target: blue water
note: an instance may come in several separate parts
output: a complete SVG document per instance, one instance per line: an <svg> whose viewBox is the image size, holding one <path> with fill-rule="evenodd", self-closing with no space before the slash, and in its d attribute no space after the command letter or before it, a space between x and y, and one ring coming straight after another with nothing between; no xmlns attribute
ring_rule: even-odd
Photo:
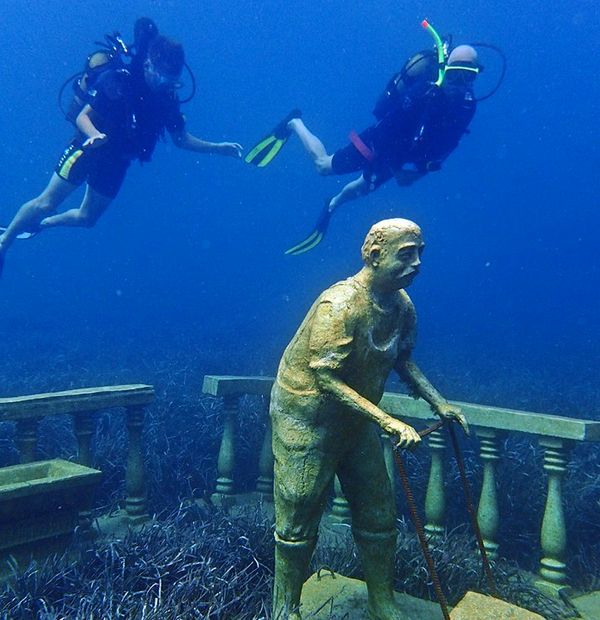
<svg viewBox="0 0 600 620"><path fill-rule="evenodd" d="M198 359L197 372L273 374L282 351L313 299L324 287L359 270L361 241L372 222L392 216L410 217L422 226L427 244L421 275L410 290L420 317L416 360L448 397L591 417L600 415L600 398L595 384L600 360L598 172L599 168L597 52L599 13L593 0L516 2L344 2L337 0L288 3L265 0L122 2L107 0L101 3L4 3L0 102L2 193L0 217L6 223L21 203L42 191L71 131L56 107L58 85L79 68L102 34L118 29L130 39L133 21L142 14L154 18L162 32L181 41L198 82L198 96L184 108L190 132L206 139L240 141L247 149L293 106L301 107L307 124L332 151L346 144L349 129L362 129L372 122L371 110L378 93L411 53L432 43L418 23L427 16L441 32L452 32L455 42L486 41L503 47L510 64L502 89L480 107L467 135L441 171L404 190L392 181L372 195L337 212L326 241L302 257L285 257L282 252L308 234L325 199L353 177L319 178L297 141L291 140L274 164L262 171L230 159L179 151L169 144L159 144L150 165L133 165L119 197L93 230L54 230L12 247L0 285L2 395L91 384L107 378L116 382L147 381L154 360L175 355L179 346ZM483 52L482 90L492 85L499 67L495 58ZM67 204L76 206L80 191Z"/></svg>

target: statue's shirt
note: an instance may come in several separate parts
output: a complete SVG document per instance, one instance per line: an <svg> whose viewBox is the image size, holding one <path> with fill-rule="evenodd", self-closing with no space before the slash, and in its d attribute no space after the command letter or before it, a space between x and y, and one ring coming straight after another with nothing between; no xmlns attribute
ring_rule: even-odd
<svg viewBox="0 0 600 620"><path fill-rule="evenodd" d="M277 381L280 386L290 392L300 395L316 395L321 392L318 381L318 372L324 370L332 371L344 382L373 403L378 403L382 396L386 379L400 359L408 357L414 345L416 325L416 317L413 305L405 291L398 291L387 308L379 307L365 287L353 277L332 286L320 295L311 308L297 332L285 351L278 370Z"/></svg>

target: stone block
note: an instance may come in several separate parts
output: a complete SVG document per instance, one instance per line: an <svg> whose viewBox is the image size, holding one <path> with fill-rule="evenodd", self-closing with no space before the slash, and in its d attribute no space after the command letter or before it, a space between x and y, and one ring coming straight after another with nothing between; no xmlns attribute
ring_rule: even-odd
<svg viewBox="0 0 600 620"><path fill-rule="evenodd" d="M100 471L60 459L11 466L0 469L0 550L6 551L23 544L71 533L77 524L79 511L89 508L93 486L98 483L102 475Z"/></svg>
<svg viewBox="0 0 600 620"><path fill-rule="evenodd" d="M251 377L229 376L218 376L206 375L204 378L202 392L216 397L233 396L240 396L243 394L251 394L268 396L271 391L273 383L273 378L269 377Z"/></svg>
<svg viewBox="0 0 600 620"><path fill-rule="evenodd" d="M367 620L367 593L366 584L362 581L350 578L334 573L321 571L319 576L315 573L304 584L301 601L301 612L303 616L316 620ZM443 616L439 606L435 603L418 599L405 594L395 593L396 598L404 614L394 620L443 620Z"/></svg>
<svg viewBox="0 0 600 620"><path fill-rule="evenodd" d="M450 615L451 620L545 620L543 616L525 609L516 606L496 598L474 592L467 592L463 598L453 610Z"/></svg>
<svg viewBox="0 0 600 620"><path fill-rule="evenodd" d="M582 620L596 620L600 619L600 591L594 591L596 592L591 592L573 599L571 601L578 611Z"/></svg>

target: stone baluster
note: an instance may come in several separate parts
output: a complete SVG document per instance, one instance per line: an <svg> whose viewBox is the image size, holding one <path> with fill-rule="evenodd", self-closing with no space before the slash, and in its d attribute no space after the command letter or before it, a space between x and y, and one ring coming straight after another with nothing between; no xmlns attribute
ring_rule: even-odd
<svg viewBox="0 0 600 620"><path fill-rule="evenodd" d="M499 444L497 432L490 428L480 428L475 431L480 440L480 457L483 463L483 478L477 514L477 520L483 539L483 543L489 558L495 560L498 556L498 545L496 539L499 523L499 512L496 482L496 469L499 458Z"/></svg>
<svg viewBox="0 0 600 620"><path fill-rule="evenodd" d="M272 436L270 420L268 417L264 436L259 458L259 475L256 486L256 491L263 500L272 501L273 497L273 491L274 475L273 471L274 465L274 460L272 448Z"/></svg>
<svg viewBox="0 0 600 620"><path fill-rule="evenodd" d="M91 439L94 432L95 425L95 421L90 414L84 413L82 414L75 414L74 418L74 430L78 443L78 463L91 468Z"/></svg>
<svg viewBox="0 0 600 620"><path fill-rule="evenodd" d="M330 519L339 523L351 523L351 513L349 505L343 493L340 482L337 475L334 476L334 497L332 507L330 514Z"/></svg>
<svg viewBox="0 0 600 620"><path fill-rule="evenodd" d="M29 463L35 461L35 456L38 438L38 418L28 418L28 419L17 420L16 441L20 451L20 457L21 463Z"/></svg>
<svg viewBox="0 0 600 620"><path fill-rule="evenodd" d="M90 413L83 413L74 415L74 430L78 443L78 463L87 467L91 467L92 462L91 453L91 439L94 432L95 422ZM80 528L84 534L90 534L93 518L92 512L93 498L92 492L89 491L81 504L82 508L79 512L78 519Z"/></svg>
<svg viewBox="0 0 600 620"><path fill-rule="evenodd" d="M238 419L239 395L229 395L224 397L224 422L222 438L218 456L217 469L218 475L215 492L212 497L213 501L221 504L225 507L233 502L234 496L234 479L236 440L236 431Z"/></svg>
<svg viewBox="0 0 600 620"><path fill-rule="evenodd" d="M439 430L433 432L429 435L428 444L431 451L431 465L426 494L425 503L425 524L424 529L431 538L435 539L440 537L445 530L445 505L443 461L446 443L443 434Z"/></svg>
<svg viewBox="0 0 600 620"><path fill-rule="evenodd" d="M548 437L541 437L539 443L544 449L544 470L548 473L547 490L547 496L541 530L541 544L543 556L540 562L539 574L542 578L535 583L540 589L557 595L563 589L567 588L566 566L564 561L567 539L562 497L562 480L566 471L570 442L558 438Z"/></svg>
<svg viewBox="0 0 600 620"><path fill-rule="evenodd" d="M130 522L136 523L144 521L149 518L146 505L147 499L143 452L142 435L144 420L144 407L140 406L126 407L126 422L128 433L128 453L126 475L126 489L127 493L126 504L126 510Z"/></svg>

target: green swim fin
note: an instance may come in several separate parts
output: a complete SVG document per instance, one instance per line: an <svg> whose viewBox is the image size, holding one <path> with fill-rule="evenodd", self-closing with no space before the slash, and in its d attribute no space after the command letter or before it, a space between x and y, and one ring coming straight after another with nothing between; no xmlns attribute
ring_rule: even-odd
<svg viewBox="0 0 600 620"><path fill-rule="evenodd" d="M333 211L329 210L331 199L327 199L324 207L320 215L314 230L306 239L289 249L284 253L287 255L300 255L316 247L323 239L327 230Z"/></svg>
<svg viewBox="0 0 600 620"><path fill-rule="evenodd" d="M252 148L245 158L245 162L260 167L265 167L273 160L287 141L290 135L290 131L287 126L290 120L294 118L301 118L302 112L298 109L294 109L283 119L277 125L273 130Z"/></svg>

